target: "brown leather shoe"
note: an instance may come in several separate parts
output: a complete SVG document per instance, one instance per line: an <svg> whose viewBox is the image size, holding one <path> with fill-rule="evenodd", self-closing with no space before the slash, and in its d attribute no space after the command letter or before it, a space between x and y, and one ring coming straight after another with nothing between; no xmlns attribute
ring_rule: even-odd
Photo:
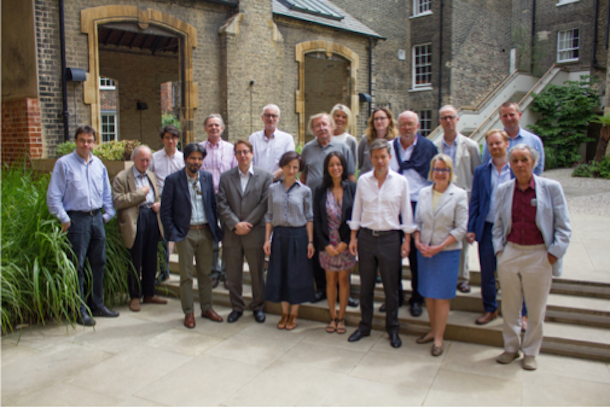
<svg viewBox="0 0 610 408"><path fill-rule="evenodd" d="M129 304L129 309L134 312L138 312L141 311L139 298L132 298Z"/></svg>
<svg viewBox="0 0 610 408"><path fill-rule="evenodd" d="M280 321L278 322L277 327L279 329L284 329L286 328L286 324L288 319L288 315L287 314L283 314L281 317Z"/></svg>
<svg viewBox="0 0 610 408"><path fill-rule="evenodd" d="M194 328L196 323L195 322L194 313L189 313L185 315L184 326L192 330Z"/></svg>
<svg viewBox="0 0 610 408"><path fill-rule="evenodd" d="M223 318L219 315L212 309L209 310L203 311L202 312L201 317L203 318L207 318L215 322L223 322Z"/></svg>
<svg viewBox="0 0 610 408"><path fill-rule="evenodd" d="M296 328L297 326L297 316L292 314L289 317L288 321L286 324L286 330L292 330Z"/></svg>
<svg viewBox="0 0 610 408"><path fill-rule="evenodd" d="M143 303L158 304L166 304L168 303L166 299L163 299L155 295L151 296L153 297L147 297L145 296L143 300Z"/></svg>
<svg viewBox="0 0 610 408"><path fill-rule="evenodd" d="M497 310L494 312L486 312L475 320L476 325L483 325L487 324L498 317L498 312Z"/></svg>

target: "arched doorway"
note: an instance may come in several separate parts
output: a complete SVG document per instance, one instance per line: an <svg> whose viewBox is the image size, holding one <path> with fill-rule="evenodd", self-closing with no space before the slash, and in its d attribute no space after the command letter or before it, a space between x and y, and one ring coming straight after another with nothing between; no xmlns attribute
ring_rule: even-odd
<svg viewBox="0 0 610 408"><path fill-rule="evenodd" d="M358 111L357 74L359 66L359 56L352 50L342 45L328 41L308 41L296 45L296 59L299 63L299 88L296 94L296 111L299 115L299 143L307 142L306 128L308 117L321 111L328 111L337 103L342 103L350 107L354 116L351 125L350 133L355 134Z"/></svg>
<svg viewBox="0 0 610 408"><path fill-rule="evenodd" d="M117 27L116 24L125 23L124 31L129 31L127 26L136 24L140 31L163 38L163 33L169 33L169 37L176 37L179 67L180 99L179 108L183 142L188 143L194 140L193 129L194 110L197 106L197 85L193 81L192 58L192 50L197 44L197 30L189 24L170 15L155 10L133 6L103 6L85 9L81 11L81 32L88 34L89 71L83 89L85 103L90 105L91 117L91 124L101 135L100 94L99 84L100 68L99 37L103 27ZM141 109L145 106L138 102L137 109ZM161 40L156 40L154 47L158 47ZM174 80L168 77L163 81Z"/></svg>

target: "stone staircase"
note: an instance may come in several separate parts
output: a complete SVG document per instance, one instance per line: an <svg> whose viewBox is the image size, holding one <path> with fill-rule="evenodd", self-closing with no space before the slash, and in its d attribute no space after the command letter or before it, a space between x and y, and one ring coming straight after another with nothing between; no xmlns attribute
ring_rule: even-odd
<svg viewBox="0 0 610 408"><path fill-rule="evenodd" d="M544 332L544 337L541 352L546 353L601 361L610 362L610 284L593 282L577 281L559 278L554 279L548 301ZM452 301L451 310L445 334L445 339L494 346L502 348L502 318L497 319L487 325L479 326L473 322L483 311L480 290L480 271L472 270L470 283L472 288L471 293L465 294L457 292L457 297ZM428 317L425 307L421 317L412 317L406 305L399 309L400 332L417 336L425 334L429 329ZM172 255L170 261L171 278L157 288L158 295L179 297L179 270L176 255ZM323 322L330 321L330 316L326 301L313 304L309 303L301 305L299 316L305 319ZM384 296L382 285L378 284L375 290L375 312L373 320L373 328L383 331L385 326L385 314L377 311L383 302ZM214 304L230 307L229 293L221 283L213 292ZM348 307L345 317L347 326L357 326L360 319L360 309ZM403 286L406 300L410 298L410 270L406 261L403 267ZM244 296L247 304L251 298L250 277L247 262L244 266ZM351 294L357 298L360 290L359 277L356 270L352 275ZM267 303L264 310L269 314L281 314L280 304ZM502 295L500 290L497 295L500 304ZM194 294L196 302L198 298L196 289Z"/></svg>

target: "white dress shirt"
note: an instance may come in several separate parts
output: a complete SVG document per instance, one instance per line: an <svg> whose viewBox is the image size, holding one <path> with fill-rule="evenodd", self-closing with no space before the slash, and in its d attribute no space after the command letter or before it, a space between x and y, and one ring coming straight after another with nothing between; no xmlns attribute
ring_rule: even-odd
<svg viewBox="0 0 610 408"><path fill-rule="evenodd" d="M253 164L266 170L272 173L279 169L279 162L283 154L289 151L295 151L294 137L287 133L277 129L268 139L265 135L264 130L252 134L248 139L253 146Z"/></svg>
<svg viewBox="0 0 610 408"><path fill-rule="evenodd" d="M244 173L242 173L241 169L238 168L238 173L240 177L240 179L242 194L244 193L250 178L251 177L249 176L254 174L253 169L253 165L251 164L248 170Z"/></svg>
<svg viewBox="0 0 610 408"><path fill-rule="evenodd" d="M182 170L185 166L183 153L177 150L173 156L169 156L164 148L154 153L153 152L151 163L148 170L152 171L155 175L157 179L157 184L161 192L164 185L165 178L177 171Z"/></svg>
<svg viewBox="0 0 610 408"><path fill-rule="evenodd" d="M378 185L378 181L374 175L375 171L367 172L359 177L353 206L352 217L348 223L352 231L361 228L365 228L376 231L382 231L401 230L405 233L412 233L415 229L409 192L409 183L406 178L390 169L380 189ZM402 224L398 217L402 216Z"/></svg>

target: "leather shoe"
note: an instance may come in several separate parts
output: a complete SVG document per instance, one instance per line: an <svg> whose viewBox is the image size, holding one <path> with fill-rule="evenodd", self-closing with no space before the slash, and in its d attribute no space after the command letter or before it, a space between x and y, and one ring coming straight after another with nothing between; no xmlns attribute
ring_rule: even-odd
<svg viewBox="0 0 610 408"><path fill-rule="evenodd" d="M216 289L214 288L218 287L220 281L218 277L215 276L211 278L211 281L212 289Z"/></svg>
<svg viewBox="0 0 610 408"><path fill-rule="evenodd" d="M434 341L434 337L429 335L431 334L429 333L428 333L416 339L416 343L419 344L426 344Z"/></svg>
<svg viewBox="0 0 610 408"><path fill-rule="evenodd" d="M498 317L498 312L497 310L494 312L486 312L475 320L476 325L484 325L490 322Z"/></svg>
<svg viewBox="0 0 610 408"><path fill-rule="evenodd" d="M266 318L266 316L263 310L255 310L253 313L254 317L256 322L260 323L264 323Z"/></svg>
<svg viewBox="0 0 610 408"><path fill-rule="evenodd" d="M350 296L349 298L348 296L348 306L351 307L358 307L359 305L359 301L355 299Z"/></svg>
<svg viewBox="0 0 610 408"><path fill-rule="evenodd" d="M514 352L504 351L501 355L496 358L496 361L501 364L508 364L520 357L520 353L518 352Z"/></svg>
<svg viewBox="0 0 610 408"><path fill-rule="evenodd" d="M119 316L119 312L113 311L109 309L104 305L102 305L102 306L92 311L92 315L96 317L111 317L111 318Z"/></svg>
<svg viewBox="0 0 610 408"><path fill-rule="evenodd" d="M129 309L134 312L137 312L141 311L139 298L133 298L132 300L131 298L129 305Z"/></svg>
<svg viewBox="0 0 610 408"><path fill-rule="evenodd" d="M443 352L443 348L442 346L438 346L435 344L433 344L431 350L431 355L435 357L436 357L440 356Z"/></svg>
<svg viewBox="0 0 610 408"><path fill-rule="evenodd" d="M234 310L229 314L227 321L229 322L227 323L233 323L238 321L239 319L243 314L243 312L242 312Z"/></svg>
<svg viewBox="0 0 610 408"><path fill-rule="evenodd" d="M355 342L360 340L364 337L370 336L370 333L367 333L363 332L359 329L357 329L348 339L349 342Z"/></svg>
<svg viewBox="0 0 610 408"><path fill-rule="evenodd" d="M207 318L215 322L223 322L223 318L219 315L212 309L204 311L202 311L201 316L203 318Z"/></svg>
<svg viewBox="0 0 610 408"><path fill-rule="evenodd" d="M457 290L463 293L470 293L471 291L471 289L468 282L460 282L457 286Z"/></svg>
<svg viewBox="0 0 610 408"><path fill-rule="evenodd" d="M80 314L79 314L76 319L76 323L83 326L91 327L95 325L95 322L88 313L84 312Z"/></svg>
<svg viewBox="0 0 610 408"><path fill-rule="evenodd" d="M421 316L422 312L422 308L421 303L417 302L415 302L411 304L410 309L410 313L413 317L417 317Z"/></svg>
<svg viewBox="0 0 610 408"><path fill-rule="evenodd" d="M288 315L287 314L283 314L277 325L277 328L280 329L284 329L286 328L286 324L288 319Z"/></svg>
<svg viewBox="0 0 610 408"><path fill-rule="evenodd" d="M151 296L153 297L149 297L145 296L143 299L143 303L156 304L166 304L168 303L166 299L161 298L155 295Z"/></svg>
<svg viewBox="0 0 610 408"><path fill-rule="evenodd" d="M397 348L401 347L402 343L402 342L398 334L399 333L392 333L388 336L390 336L390 344L393 348Z"/></svg>
<svg viewBox="0 0 610 408"><path fill-rule="evenodd" d="M315 293L314 300L310 303L316 303L321 301L327 299L327 296L325 291L318 291Z"/></svg>
<svg viewBox="0 0 610 408"><path fill-rule="evenodd" d="M194 313L189 313L185 315L184 326L192 330L194 328L196 323L195 322Z"/></svg>
<svg viewBox="0 0 610 408"><path fill-rule="evenodd" d="M288 330L292 330L296 328L297 326L297 322L298 320L296 315L290 314L287 322L286 323L285 329Z"/></svg>
<svg viewBox="0 0 610 408"><path fill-rule="evenodd" d="M386 304L384 303L380 306L379 311L380 312L385 313L387 311Z"/></svg>

